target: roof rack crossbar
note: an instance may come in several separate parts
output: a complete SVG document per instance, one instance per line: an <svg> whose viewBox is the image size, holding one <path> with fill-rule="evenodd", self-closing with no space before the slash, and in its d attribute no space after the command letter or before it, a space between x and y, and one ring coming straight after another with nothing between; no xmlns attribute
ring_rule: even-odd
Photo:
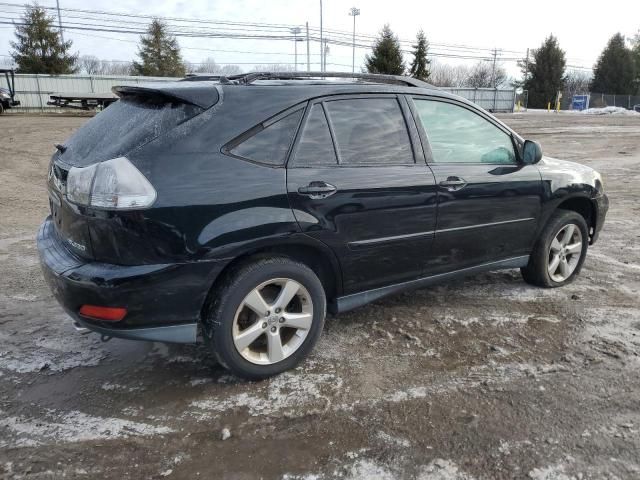
<svg viewBox="0 0 640 480"><path fill-rule="evenodd" d="M335 72L308 72L304 71L280 72L272 72L264 71L262 72L252 72L224 77L219 75L198 75L190 76L184 80L227 80L231 83L243 84L247 85L259 80L290 80L316 78L338 78L359 79L373 82L416 87L427 88L437 88L432 85L420 80L407 76L365 73Z"/></svg>

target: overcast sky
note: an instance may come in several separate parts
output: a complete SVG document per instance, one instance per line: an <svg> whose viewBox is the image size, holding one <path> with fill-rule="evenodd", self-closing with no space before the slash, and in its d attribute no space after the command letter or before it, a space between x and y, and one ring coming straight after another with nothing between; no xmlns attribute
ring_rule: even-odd
<svg viewBox="0 0 640 480"><path fill-rule="evenodd" d="M598 6L597 12L585 2L540 0L522 5L512 1L459 1L355 0L347 2L336 0L324 0L324 28L351 32L353 19L348 14L349 8L355 6L362 10L356 21L357 33L374 34L387 22L401 39L413 39L419 28L423 28L429 40L440 47L433 46L433 52L461 53L444 45L464 45L476 47L503 49L502 58L522 57L527 47L536 48L550 32L556 35L567 56L568 65L591 67L610 36L619 31L629 38L640 29L640 0L611 0ZM304 25L307 20L311 26L319 27L319 0L190 0L186 1L92 0L60 0L61 7L200 19ZM185 59L196 63L211 55L219 64L238 63L246 71L254 64L293 61L294 42L190 38L180 37L179 41ZM111 60L130 60L135 58L137 35L68 31L64 37L74 40L73 51ZM331 46L328 61L330 70L351 70L351 47ZM0 24L0 62L7 59L10 49L9 42L13 37L13 27ZM359 48L356 52L356 68L362 64L366 50ZM319 44L311 44L312 61L318 62ZM513 61L506 61L505 66L512 75L517 72ZM306 50L305 43L299 43L300 63ZM55 6L55 0L39 0L42 6ZM488 51L465 51L474 55L491 55ZM0 10L8 17L13 8L2 6ZM455 63L463 60L441 58L441 61Z"/></svg>

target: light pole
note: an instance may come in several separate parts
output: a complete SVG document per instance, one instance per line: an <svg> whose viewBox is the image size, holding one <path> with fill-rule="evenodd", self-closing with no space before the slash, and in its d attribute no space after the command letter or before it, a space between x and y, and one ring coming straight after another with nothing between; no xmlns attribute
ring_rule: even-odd
<svg viewBox="0 0 640 480"><path fill-rule="evenodd" d="M356 20L356 16L360 15L360 9L356 8L357 7L352 7L349 12L349 16L353 16L353 41L352 62L352 73L355 73L355 42Z"/></svg>
<svg viewBox="0 0 640 480"><path fill-rule="evenodd" d="M320 0L320 56L320 68L321 72L323 71L324 61L323 62L324 54L323 32L323 9L322 0Z"/></svg>
<svg viewBox="0 0 640 480"><path fill-rule="evenodd" d="M59 27L61 42L64 43L63 30L62 31L61 15L59 1L60 0L56 0L57 13L58 15Z"/></svg>
<svg viewBox="0 0 640 480"><path fill-rule="evenodd" d="M290 29L290 32L294 34L294 38L295 66L294 70L297 71L298 62L297 47L298 39L297 35L301 32L301 28L297 27L295 27Z"/></svg>

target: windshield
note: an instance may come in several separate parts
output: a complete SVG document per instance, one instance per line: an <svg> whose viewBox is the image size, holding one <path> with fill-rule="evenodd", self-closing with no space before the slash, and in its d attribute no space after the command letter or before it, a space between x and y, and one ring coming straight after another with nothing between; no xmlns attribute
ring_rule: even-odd
<svg viewBox="0 0 640 480"><path fill-rule="evenodd" d="M134 96L126 96L108 107L86 123L65 143L66 151L59 157L65 163L76 166L83 166L125 155L136 148L147 143L162 134L202 112L202 108L182 102L168 101L166 97Z"/></svg>

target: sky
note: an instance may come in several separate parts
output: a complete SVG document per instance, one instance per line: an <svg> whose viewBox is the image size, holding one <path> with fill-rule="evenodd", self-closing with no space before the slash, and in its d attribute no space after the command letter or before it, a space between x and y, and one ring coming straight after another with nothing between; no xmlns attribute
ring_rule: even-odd
<svg viewBox="0 0 640 480"><path fill-rule="evenodd" d="M398 0L323 0L323 25L325 29L352 32L354 18L348 15L350 7L358 7L361 13L356 19L357 34L375 35L386 22L401 40L413 40L418 29L423 29L432 45L431 52L448 55L468 55L489 58L493 48L500 49L498 59L512 76L518 75L515 58L524 57L526 49L538 47L546 36L553 33L566 53L568 66L591 68L609 38L618 31L630 38L640 30L640 1L610 0L596 12L582 1L557 1L540 0L525 6L512 1L483 2L460 0L437 2ZM300 25L303 29L306 21L313 28L319 28L320 0L190 0L186 1L92 0L60 0L60 7L208 20ZM290 40L269 40L178 37L184 59L196 63L210 56L219 64L238 64L246 71L256 64L294 62L294 42ZM73 40L73 51L103 59L129 61L136 58L138 34L64 30L65 39ZM348 46L330 45L327 61L329 70L351 71L352 49ZM13 26L0 24L0 63L7 63L13 32ZM9 5L20 1L0 2L0 15L8 19L16 17L21 8ZM320 43L312 42L310 46L312 69L318 69ZM299 69L305 69L306 44L298 41ZM355 61L357 70L362 66L367 49L357 48ZM440 57L438 61L449 63L473 63L478 60ZM63 21L83 22L66 16L75 14L62 11ZM41 6L55 6L55 0L38 0ZM412 57L406 54L407 64Z"/></svg>

